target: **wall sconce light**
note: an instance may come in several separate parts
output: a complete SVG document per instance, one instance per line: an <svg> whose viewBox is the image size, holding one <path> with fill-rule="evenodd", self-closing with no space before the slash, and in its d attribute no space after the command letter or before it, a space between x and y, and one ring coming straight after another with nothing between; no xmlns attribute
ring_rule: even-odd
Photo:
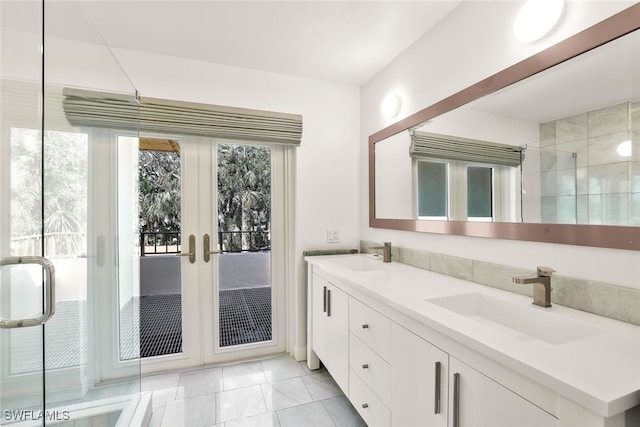
<svg viewBox="0 0 640 427"><path fill-rule="evenodd" d="M564 0L527 0L518 13L514 22L514 35L519 42L526 43L532 42L538 40L550 32L556 25L559 21L564 10Z"/></svg>
<svg viewBox="0 0 640 427"><path fill-rule="evenodd" d="M632 155L632 141L630 140L626 140L618 145L616 149L617 153L620 157L631 157Z"/></svg>
<svg viewBox="0 0 640 427"><path fill-rule="evenodd" d="M381 111L384 118L389 119L395 118L399 114L401 105L401 101L398 95L393 93L386 95L382 102L381 107Z"/></svg>

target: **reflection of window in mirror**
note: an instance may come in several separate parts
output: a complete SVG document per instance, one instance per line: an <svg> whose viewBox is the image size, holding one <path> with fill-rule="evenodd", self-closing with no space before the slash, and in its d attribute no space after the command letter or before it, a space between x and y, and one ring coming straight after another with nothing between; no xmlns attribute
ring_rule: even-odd
<svg viewBox="0 0 640 427"><path fill-rule="evenodd" d="M518 168L500 165L475 164L466 162L415 158L414 163L415 179L414 204L418 219L431 220L448 220L492 222L496 221L507 222L519 221L517 204L520 184Z"/></svg>
<svg viewBox="0 0 640 427"><path fill-rule="evenodd" d="M473 221L494 221L494 168L486 166L467 166L466 170L467 186L467 212L468 220Z"/></svg>
<svg viewBox="0 0 640 427"><path fill-rule="evenodd" d="M420 160L416 160L417 180L417 191L413 193L417 195L417 210L419 219L442 220L449 220L449 190L450 184L449 163L443 162Z"/></svg>

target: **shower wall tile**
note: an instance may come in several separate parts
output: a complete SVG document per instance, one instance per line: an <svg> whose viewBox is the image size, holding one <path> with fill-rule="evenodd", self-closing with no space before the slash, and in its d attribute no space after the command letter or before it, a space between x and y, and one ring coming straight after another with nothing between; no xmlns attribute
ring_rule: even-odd
<svg viewBox="0 0 640 427"><path fill-rule="evenodd" d="M547 122L539 125L540 143L540 147L551 147L555 144L556 132L556 128L555 121Z"/></svg>
<svg viewBox="0 0 640 427"><path fill-rule="evenodd" d="M559 196L576 196L576 188L577 184L576 179L576 169L564 169L556 172L556 194Z"/></svg>
<svg viewBox="0 0 640 427"><path fill-rule="evenodd" d="M629 130L629 103L623 103L588 112L588 132L590 137L595 137Z"/></svg>
<svg viewBox="0 0 640 427"><path fill-rule="evenodd" d="M541 185L540 192L543 197L548 196L557 196L557 172L545 172L541 174Z"/></svg>
<svg viewBox="0 0 640 427"><path fill-rule="evenodd" d="M640 102L630 103L630 129L634 131L640 131Z"/></svg>
<svg viewBox="0 0 640 427"><path fill-rule="evenodd" d="M631 207L630 212L630 225L636 226L640 226L640 192L635 193L631 193L630 198Z"/></svg>
<svg viewBox="0 0 640 427"><path fill-rule="evenodd" d="M633 130L631 139L632 141L632 153L631 160L636 161L640 161L640 131L634 131Z"/></svg>
<svg viewBox="0 0 640 427"><path fill-rule="evenodd" d="M636 310L640 305L640 289L634 289L581 279L572 278L556 273L553 277L552 303L557 304L634 324L640 325L640 310ZM424 259L437 260L435 264L447 264L446 268L434 267L424 269L448 274L444 271L457 272L465 271L468 277L462 277L476 283L532 297L533 287L514 284L511 279L515 276L530 275L536 274L534 269L527 270L509 266L408 248L399 247L398 251L400 259L413 260L414 264L426 265ZM365 251L372 246L377 245L372 242L361 241L360 247ZM460 277L459 273L453 277Z"/></svg>
<svg viewBox="0 0 640 427"><path fill-rule="evenodd" d="M626 225L629 219L629 208L628 204L629 198L629 193L620 193L616 194L603 194L589 195L589 214L590 224L619 225Z"/></svg>
<svg viewBox="0 0 640 427"><path fill-rule="evenodd" d="M589 224L589 220L588 195L578 195L576 198L577 224Z"/></svg>
<svg viewBox="0 0 640 427"><path fill-rule="evenodd" d="M578 195L588 194L588 168L584 167L576 169L576 190Z"/></svg>
<svg viewBox="0 0 640 427"><path fill-rule="evenodd" d="M544 172L556 171L556 152L551 150L540 150L540 171Z"/></svg>
<svg viewBox="0 0 640 427"><path fill-rule="evenodd" d="M629 162L631 187L630 191L636 193L640 193L640 161Z"/></svg>
<svg viewBox="0 0 640 427"><path fill-rule="evenodd" d="M541 197L541 223L557 223L557 196L551 196L549 197Z"/></svg>
<svg viewBox="0 0 640 427"><path fill-rule="evenodd" d="M576 205L577 201L575 196L563 196L557 197L557 201L556 212L557 212L556 223L563 224L573 224L577 223L577 207Z"/></svg>
<svg viewBox="0 0 640 427"><path fill-rule="evenodd" d="M565 143L560 144L556 144L555 148L559 151L569 153L576 153L575 166L578 167L584 167L588 166L588 140L586 139ZM573 161L569 155L566 154L562 156L562 159L572 162L569 163L569 167L573 167Z"/></svg>
<svg viewBox="0 0 640 427"><path fill-rule="evenodd" d="M629 191L629 179L628 162L622 162L620 163L608 164L589 167L589 194L593 195L598 194L625 193Z"/></svg>
<svg viewBox="0 0 640 427"><path fill-rule="evenodd" d="M628 158L620 156L617 151L618 146L623 142L629 140L629 132L625 131L605 135L589 139L588 152L588 162L589 166L615 163L628 160Z"/></svg>
<svg viewBox="0 0 640 427"><path fill-rule="evenodd" d="M588 136L588 117L587 113L584 113L561 119L556 121L556 144L560 144L573 141L586 139Z"/></svg>

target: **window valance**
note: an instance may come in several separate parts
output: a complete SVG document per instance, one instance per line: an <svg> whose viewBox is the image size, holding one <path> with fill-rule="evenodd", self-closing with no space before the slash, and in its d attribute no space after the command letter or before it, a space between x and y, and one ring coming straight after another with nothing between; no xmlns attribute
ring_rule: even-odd
<svg viewBox="0 0 640 427"><path fill-rule="evenodd" d="M300 115L170 100L142 97L137 100L133 97L125 95L66 88L62 91L64 96L63 105L65 114L71 125L81 127L105 127L115 129L123 129L138 130L142 132L165 133L176 135L193 135L233 140L266 142L271 143L299 145L302 137L302 116Z"/></svg>
<svg viewBox="0 0 640 427"><path fill-rule="evenodd" d="M411 135L411 142L409 153L411 157L425 157L469 162L513 166L513 167L521 165L524 148L515 146L484 141L418 131L413 131Z"/></svg>

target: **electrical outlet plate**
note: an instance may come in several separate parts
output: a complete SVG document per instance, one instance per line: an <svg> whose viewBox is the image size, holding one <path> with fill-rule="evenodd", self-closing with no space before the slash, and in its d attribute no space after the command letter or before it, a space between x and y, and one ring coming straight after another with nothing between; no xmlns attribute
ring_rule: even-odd
<svg viewBox="0 0 640 427"><path fill-rule="evenodd" d="M327 230L327 243L339 243L339 234L338 230Z"/></svg>

